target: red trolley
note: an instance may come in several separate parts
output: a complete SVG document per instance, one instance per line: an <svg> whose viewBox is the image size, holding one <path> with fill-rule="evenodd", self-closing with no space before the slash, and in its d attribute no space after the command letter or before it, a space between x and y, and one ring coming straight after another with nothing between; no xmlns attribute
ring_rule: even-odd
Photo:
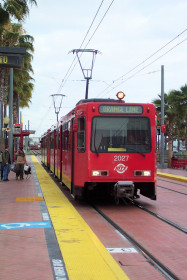
<svg viewBox="0 0 187 280"><path fill-rule="evenodd" d="M112 195L118 203L120 197L133 199L139 197L139 193L151 199L156 200L156 140L155 136L156 130L155 120L156 116L154 104L128 104L121 100L107 99L87 99L79 101L74 109L65 116L61 118L57 125L51 128L46 134L42 136L42 161L70 190L74 197L82 197L86 194L99 189L103 190Z"/></svg>

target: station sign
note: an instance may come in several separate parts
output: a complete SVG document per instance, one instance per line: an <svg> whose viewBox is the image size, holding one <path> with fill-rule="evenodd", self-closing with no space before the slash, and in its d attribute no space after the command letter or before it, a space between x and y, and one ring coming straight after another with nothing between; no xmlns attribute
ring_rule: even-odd
<svg viewBox="0 0 187 280"><path fill-rule="evenodd" d="M0 67L13 68L21 68L22 64L23 56L25 55L26 51L26 49L22 47L0 47Z"/></svg>
<svg viewBox="0 0 187 280"><path fill-rule="evenodd" d="M15 68L21 68L22 63L22 59L21 55L12 55L8 54L6 55L0 54L0 67Z"/></svg>

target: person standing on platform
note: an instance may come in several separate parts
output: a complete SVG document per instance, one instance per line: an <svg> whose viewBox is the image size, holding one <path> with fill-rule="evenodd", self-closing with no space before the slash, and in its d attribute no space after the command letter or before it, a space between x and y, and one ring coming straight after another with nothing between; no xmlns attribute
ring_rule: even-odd
<svg viewBox="0 0 187 280"><path fill-rule="evenodd" d="M15 154L16 166L16 179L17 181L19 176L20 176L20 180L23 180L24 164L26 163L26 159L25 154L23 150L23 147L19 147L18 150L19 151Z"/></svg>
<svg viewBox="0 0 187 280"><path fill-rule="evenodd" d="M2 154L3 171L3 181L9 181L8 179L8 175L10 171L10 166L11 162L9 150L9 146L5 146L5 149Z"/></svg>
<svg viewBox="0 0 187 280"><path fill-rule="evenodd" d="M0 177L2 181L3 179L3 169L4 165L3 167L2 156L2 151L0 151L0 173L1 177Z"/></svg>

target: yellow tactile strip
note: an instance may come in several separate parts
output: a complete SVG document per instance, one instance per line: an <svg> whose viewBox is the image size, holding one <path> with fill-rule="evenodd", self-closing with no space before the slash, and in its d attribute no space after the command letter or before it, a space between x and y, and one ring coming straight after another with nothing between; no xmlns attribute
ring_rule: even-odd
<svg viewBox="0 0 187 280"><path fill-rule="evenodd" d="M50 216L56 235L59 245L66 267L68 275L70 280L81 280L85 279L100 280L127 280L129 279L113 258L90 228L72 205L59 189L44 169L38 162L35 156L31 156L38 178L44 197Z"/></svg>
<svg viewBox="0 0 187 280"><path fill-rule="evenodd" d="M28 201L43 201L43 197L38 196L36 197L17 197L16 200L17 202Z"/></svg>
<svg viewBox="0 0 187 280"><path fill-rule="evenodd" d="M176 175L170 174L159 172L157 172L157 174L158 176L174 180L185 182L187 183L187 177L180 176Z"/></svg>

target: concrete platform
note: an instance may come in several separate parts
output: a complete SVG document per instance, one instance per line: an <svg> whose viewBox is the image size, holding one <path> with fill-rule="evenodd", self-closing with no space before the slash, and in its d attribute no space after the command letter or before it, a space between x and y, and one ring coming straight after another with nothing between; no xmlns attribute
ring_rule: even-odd
<svg viewBox="0 0 187 280"><path fill-rule="evenodd" d="M28 180L18 181L15 178L15 174L11 172L9 176L9 181L5 182L0 182L0 243L0 279L5 279L9 280L22 279L26 280L35 279L39 280L54 279L59 280L70 279L74 280L93 279L112 280L122 279L127 280L129 279L97 237L56 185L34 156L27 159L32 168L32 174Z"/></svg>
<svg viewBox="0 0 187 280"><path fill-rule="evenodd" d="M64 280L69 279L73 280L96 279L106 280L129 279L98 238L68 200L62 193L34 156L26 158L32 169L32 175L21 181L16 180L14 172L10 172L8 181L0 183L0 279L13 280L31 280L35 279L40 280ZM186 181L186 173L171 174L173 170L159 170L159 177L167 171L167 178L172 178L179 176Z"/></svg>
<svg viewBox="0 0 187 280"><path fill-rule="evenodd" d="M168 178L168 179L180 181L185 182L187 183L187 172L186 170L178 169L167 168L165 169L158 169L157 171L157 175L161 177Z"/></svg>

